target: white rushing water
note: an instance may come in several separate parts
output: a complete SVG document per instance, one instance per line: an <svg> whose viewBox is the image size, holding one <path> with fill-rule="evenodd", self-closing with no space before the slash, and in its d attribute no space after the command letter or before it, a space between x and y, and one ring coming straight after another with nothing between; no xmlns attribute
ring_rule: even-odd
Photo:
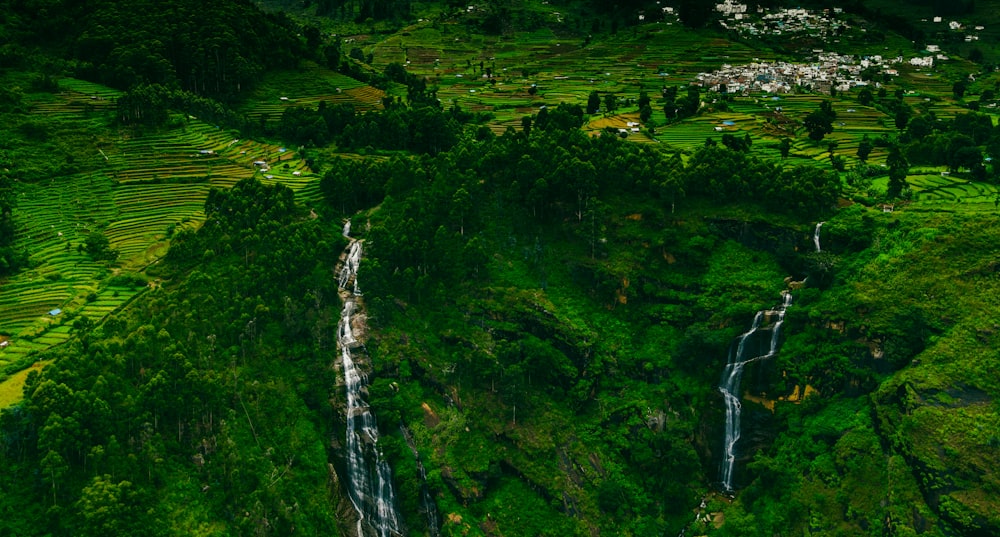
<svg viewBox="0 0 1000 537"><path fill-rule="evenodd" d="M347 255L338 279L338 284L341 289L347 289L347 285L353 285L352 292L354 296L361 296L358 283L357 272L360 262L362 250L360 241L354 241L349 245Z"/></svg>
<svg viewBox="0 0 1000 537"><path fill-rule="evenodd" d="M363 537L374 534L380 537L392 537L404 535L399 514L397 510L390 465L383 458L378 446L379 434L375 415L365 400L364 395L368 382L366 375L358 369L354 361L353 350L361 346L354 336L352 320L357 303L352 298L345 300L338 327L338 344L340 351L347 398L346 423L347 463L349 496L358 515L357 537ZM361 242L352 241L338 281L342 290L352 285L354 297L358 295L357 270L361 255Z"/></svg>
<svg viewBox="0 0 1000 537"><path fill-rule="evenodd" d="M791 305L792 297L788 291L782 291L782 304L771 310L762 310L757 312L749 329L737 338L735 351L731 352L718 389L723 395L726 407L726 418L723 457L720 478L723 488L726 492L733 492L733 474L737 453L736 446L741 434L740 423L742 406L740 400L740 386L742 374L746 364L756 361L770 358L777 354L780 337L780 331L784 318L786 309ZM758 350L761 346L762 340L758 333L767 330L771 331L766 352L762 354Z"/></svg>
<svg viewBox="0 0 1000 537"><path fill-rule="evenodd" d="M820 234L821 228L825 222L818 222L815 227L813 236L813 240L816 252L821 252L820 239Z"/></svg>

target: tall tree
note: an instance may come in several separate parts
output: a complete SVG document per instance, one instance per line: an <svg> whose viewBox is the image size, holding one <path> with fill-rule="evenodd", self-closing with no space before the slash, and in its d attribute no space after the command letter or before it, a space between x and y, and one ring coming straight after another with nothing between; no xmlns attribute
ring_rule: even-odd
<svg viewBox="0 0 1000 537"><path fill-rule="evenodd" d="M617 101L616 97L613 92L609 92L605 94L604 101L605 113L610 113L615 111L617 107Z"/></svg>
<svg viewBox="0 0 1000 537"><path fill-rule="evenodd" d="M898 198L901 194L903 189L906 185L905 179L908 173L909 164L898 145L893 145L890 149L886 162L889 172L889 181L887 189L887 196L890 198Z"/></svg>
<svg viewBox="0 0 1000 537"><path fill-rule="evenodd" d="M694 85L689 85L687 89L687 93L681 104L681 112L684 117L689 117L697 114L701 107L700 86Z"/></svg>
<svg viewBox="0 0 1000 537"><path fill-rule="evenodd" d="M823 101L820 105L819 109L811 113L803 120L803 124L807 131L809 138L815 141L819 141L823 139L825 135L833 132L833 122L836 118L836 114L833 110L830 101Z"/></svg>
<svg viewBox="0 0 1000 537"><path fill-rule="evenodd" d="M587 110L586 108L587 114L595 114L600 108L601 100L599 95L597 91L593 91L588 95Z"/></svg>
<svg viewBox="0 0 1000 537"><path fill-rule="evenodd" d="M663 109L666 120L668 121L676 117L677 111L676 99L678 90L677 86L664 86L661 91L661 94L664 102Z"/></svg>
<svg viewBox="0 0 1000 537"><path fill-rule="evenodd" d="M873 145L868 135L866 133L860 142L859 142L856 154L859 160L865 162L873 149Z"/></svg>
<svg viewBox="0 0 1000 537"><path fill-rule="evenodd" d="M955 99L962 99L968 87L968 83L964 80L959 80L952 85L952 89Z"/></svg>

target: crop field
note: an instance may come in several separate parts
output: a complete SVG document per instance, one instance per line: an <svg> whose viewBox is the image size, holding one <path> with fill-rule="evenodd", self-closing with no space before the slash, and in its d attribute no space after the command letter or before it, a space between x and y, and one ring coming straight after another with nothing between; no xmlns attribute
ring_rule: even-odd
<svg viewBox="0 0 1000 537"><path fill-rule="evenodd" d="M498 135L511 126L519 130L521 117L535 113L541 105L553 106L563 102L584 105L592 90L634 100L643 87L653 99L654 119L661 124L663 120L657 97L662 85L688 85L697 73L718 69L722 64L739 65L762 59L775 59L771 53L754 50L744 44L681 29L667 24L646 25L624 30L606 40L592 44L558 31L557 25L512 35L483 37L469 34L461 24L424 22L380 42L365 41L369 35L352 44L373 55L373 67L379 71L392 62L404 63L411 73L428 77L443 103L454 103L473 111L492 111L495 117L490 126ZM855 92L834 98L819 94L756 95L736 98L731 107L732 113L745 115L736 127L726 126L722 132L714 130L722 116L700 117L656 129L655 139L677 149L694 149L710 136L719 137L726 132L747 134L768 149L784 136L793 138L793 156L825 163L829 161L828 142L837 142L833 153L852 162L862 136L875 137L896 132L892 119L873 107L858 105ZM948 118L967 110L951 100L951 82L946 74L920 71L906 64L892 87L917 88L921 90L907 95L906 102L933 110L939 117ZM807 139L801 127L793 136L768 124L768 118L778 114L794 125L829 98L838 114L833 133L817 144ZM878 148L869 156L872 162L882 162L886 154ZM595 117L590 122L603 126L611 118ZM492 69L492 81L479 67ZM649 141L645 135L632 140Z"/></svg>
<svg viewBox="0 0 1000 537"><path fill-rule="evenodd" d="M872 139L895 131L895 127L886 127L886 116L874 108L860 106L849 100L834 100L833 106L838 115L833 132L818 143L809 139L800 123L805 116L818 108L824 97L810 94L789 94L780 96L768 95L752 95L748 97L737 97L729 104L730 112L706 113L657 129L655 139L679 150L692 150L704 144L706 137L718 141L727 133L743 138L748 133L754 145L754 152L773 157L780 156L776 146L784 136L792 140L791 161L802 158L827 164L829 158L828 144L832 141L838 143L833 153L849 160L854 159L858 144L866 133ZM868 160L878 163L885 156L875 149Z"/></svg>
<svg viewBox="0 0 1000 537"><path fill-rule="evenodd" d="M13 374L6 380L0 382L0 408L5 408L22 399L22 389L29 373L40 370L50 362L35 362L25 369Z"/></svg>
<svg viewBox="0 0 1000 537"><path fill-rule="evenodd" d="M44 114L50 116L68 115L77 116L110 110L114 108L116 99L121 92L98 84L71 78L62 78L58 81L59 91L52 94L35 94L31 106L32 113Z"/></svg>
<svg viewBox="0 0 1000 537"><path fill-rule="evenodd" d="M996 201L1000 192L996 185L971 181L949 175L922 173L908 175L907 181L914 193L913 198L915 205L927 210L945 210L982 211L997 212Z"/></svg>
<svg viewBox="0 0 1000 537"><path fill-rule="evenodd" d="M321 200L317 179L293 148L243 139L238 134L188 116L169 131L139 135L123 129L115 139L94 141L81 126L108 117L120 92L92 83L63 77L56 92L29 94L31 114L46 119L52 132L81 150L80 171L56 174L20 185L15 217L19 224L16 243L29 251L32 267L0 283L0 336L10 339L0 350L0 366L29 361L31 353L69 339L73 320L83 315L96 320L120 307L143 289L109 286L110 278L118 272L139 273L165 253L173 232L199 226L205 219L203 203L210 188L226 188L247 177L288 185L307 207ZM584 105L591 91L619 97L618 112L591 116L585 128L596 133L607 127L622 128L639 117L634 101L644 88L653 100L655 134L650 138L646 125L629 140L687 152L729 133L741 138L749 134L755 155L777 159L780 138L789 137L793 144L786 165L806 163L829 168L831 151L852 163L861 138L896 134L892 119L873 107L858 105L856 91L833 98L818 94L749 95L733 97L727 111L710 112L665 126L658 90L666 85L686 86L698 73L775 57L743 44L665 24L632 27L594 44L556 26L501 36L473 35L460 23L422 22L379 42L362 35L345 39L344 47L359 47L373 56L372 68L379 72L392 62L404 63L410 73L427 77L444 105L494 113L490 126L498 135L510 126L520 131L522 117L563 102ZM316 107L320 101L349 104L360 112L380 108L386 92L307 61L297 69L268 74L241 111L256 120L275 122L289 106ZM935 173L916 173L908 178L915 197L910 208L923 210L994 210L997 188ZM951 98L953 72L904 67L889 88L905 88L907 103L946 119L968 110ZM800 122L824 100L831 100L837 115L832 133L819 142L808 140ZM92 231L103 234L120 256L112 263L93 261L81 246ZM868 162L884 163L885 149L874 149ZM394 83L389 94L405 93L403 86ZM708 105L718 96L701 93Z"/></svg>
<svg viewBox="0 0 1000 537"><path fill-rule="evenodd" d="M331 104L348 104L360 113L382 107L381 100L385 93L381 90L374 88L347 76L311 63L305 63L298 70L273 73L268 76L247 102L251 103L243 110L249 117L259 120L278 121L286 108L295 107L316 108L321 100Z"/></svg>
<svg viewBox="0 0 1000 537"><path fill-rule="evenodd" d="M391 62L403 63L411 73L427 77L430 83L438 87L438 97L445 103L454 102L467 109L493 111L498 119L492 126L496 132L502 132L508 125L519 127L519 119L543 104L555 106L562 102L584 104L592 91L616 93L619 97L636 98L641 87L654 96L664 84L686 84L697 72L719 68L723 63L746 63L759 53L743 45L719 39L711 39L664 24L624 30L607 41L591 45L578 38L568 38L549 28L500 37L471 36L459 24L426 24L379 42L369 44L365 49L373 54L373 66L380 71ZM492 69L493 80L486 78L479 67ZM528 94L533 86L535 95Z"/></svg>
<svg viewBox="0 0 1000 537"><path fill-rule="evenodd" d="M84 316L96 322L128 302L145 288L109 283L117 273L139 273L166 253L172 231L196 227L204 220L204 199L211 188L225 188L254 175L267 184L282 183L295 190L306 203L314 203L321 198L316 177L294 151L275 145L240 139L235 133L189 118L178 127L160 133L137 136L127 131L103 146L95 159L96 169L19 185L14 216L17 223L16 247L27 249L33 265L0 283L0 335L6 343L0 350L0 381L7 366L30 364L33 353L69 340L75 320ZM66 104L81 96L98 95L110 102L115 93L99 86L72 80L62 80L63 90L33 109L34 114L64 118L94 113L95 109L79 110ZM115 262L95 261L83 250L84 240L90 232L102 233L119 255ZM0 384L0 391L19 394L19 387L7 385L24 381L24 375L19 374ZM266 162L265 166L254 165L255 160ZM351 90L365 89L356 85Z"/></svg>

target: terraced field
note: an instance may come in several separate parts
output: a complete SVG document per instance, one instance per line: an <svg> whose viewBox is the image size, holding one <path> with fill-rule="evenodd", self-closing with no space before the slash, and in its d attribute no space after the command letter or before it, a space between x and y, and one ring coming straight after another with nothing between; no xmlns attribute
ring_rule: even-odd
<svg viewBox="0 0 1000 537"><path fill-rule="evenodd" d="M688 85L696 73L718 69L722 64L739 65L769 54L723 39L681 30L678 26L665 24L641 26L622 31L607 40L592 44L558 33L558 26L501 37L471 36L459 24L434 24L427 22L380 42L354 43L373 55L373 66L380 70L392 62L405 63L409 72L428 77L444 103L454 102L467 109L491 111L496 115L491 127L499 135L509 126L519 130L521 117L534 113L542 105L556 105L562 102L584 104L592 91L609 92L625 98L636 98L643 87L656 99L657 90L664 85ZM724 115L701 117L657 129L656 140L680 149L691 149L704 143L705 137L748 132L764 148L770 148L786 133L766 129L765 120L778 110L793 122L799 122L830 96L813 94L783 95L772 101L768 94L737 98L730 109L741 116L738 126L715 130ZM792 154L798 157L828 162L827 142L838 142L834 153L851 161L863 136L875 137L896 131L891 119L872 107L858 106L854 94L833 99L838 116L834 132L820 143L810 142L800 128ZM934 110L949 117L961 109L944 101L935 101ZM903 68L900 83L910 85L910 77L925 75ZM945 89L943 76L931 90L950 94L950 85ZM886 156L876 148L869 159L878 163ZM480 62L495 75L490 81L479 68ZM662 122L662 112L654 105L654 118Z"/></svg>
<svg viewBox="0 0 1000 537"><path fill-rule="evenodd" d="M32 112L49 115L69 115L76 116L111 110L115 107L115 100L121 92L98 84L70 78L61 78L59 82L59 91L45 98L40 99L38 94L32 105Z"/></svg>
<svg viewBox="0 0 1000 537"><path fill-rule="evenodd" d="M724 63L742 63L751 60L755 52L743 45L719 39L708 39L666 24L646 26L621 32L607 41L591 44L548 28L499 37L470 36L460 25L432 25L428 23L364 48L374 56L373 66L380 70L392 62L405 63L409 72L426 77L438 88L438 95L444 103L456 102L465 109L493 111L497 117L493 130L501 132L509 125L519 128L520 118L543 104L556 105L562 102L584 104L591 91L610 92L634 99L642 86L654 94L662 85L686 83L699 71L717 68ZM479 68L480 62L494 74L493 81L485 77ZM533 96L528 91L533 85L536 92Z"/></svg>
<svg viewBox="0 0 1000 537"><path fill-rule="evenodd" d="M913 199L915 207L925 210L964 211L981 211L996 212L1000 191L996 185L971 181L946 175L929 173L920 173L907 176L907 181L914 193Z"/></svg>
<svg viewBox="0 0 1000 537"><path fill-rule="evenodd" d="M211 187L228 187L254 174L266 183L286 183L307 205L321 200L317 179L293 149L242 139L237 134L190 117L171 131L137 136L123 131L116 140L93 140L81 133L73 143L89 148L77 171L21 185L15 217L19 223L17 242L30 252L33 267L0 284L0 337L9 337L0 348L0 373L12 363L27 365L33 352L67 340L74 320L83 315L95 320L124 305L143 289L108 284L116 273L140 273L164 254L173 231L197 227L204 219L203 200ZM536 112L540 105L584 104L592 90L634 100L643 88L654 98L654 119L663 122L656 97L662 85L687 85L697 73L750 62L763 53L745 45L663 24L630 28L598 43L590 43L556 27L498 37L471 36L461 25L426 22L377 43L365 35L344 46L359 46L374 57L372 68L380 70L393 61L406 64L409 71L428 78L443 103L496 114L490 126L499 134L509 127L520 129L521 117ZM832 100L838 114L833 133L817 144L806 137L799 125L828 95L752 95L733 99L727 112L708 113L658 129L652 139L643 131L630 139L688 151L724 134L751 135L755 155L777 157L777 141L787 135L793 142L789 164L804 162L829 167L828 142L836 142L834 153L852 162L861 137L896 133L892 120L874 108L859 106L853 93ZM288 106L317 106L320 101L349 104L359 111L378 109L385 92L311 63L297 69L268 75L242 111L257 120L277 121ZM31 113L53 119L60 136L72 132L74 122L103 120L112 112L118 91L75 79L61 79L58 93L31 95ZM913 210L995 210L996 187L921 172L908 178L914 193ZM946 76L903 67L899 81L910 105L927 107L944 119L966 110L949 99L951 88ZM101 232L121 255L113 264L93 261L81 248L87 234ZM617 115L591 118L593 131L637 120L635 104L624 103ZM868 161L884 163L885 153L876 148ZM493 78L485 77L480 67L492 69Z"/></svg>
<svg viewBox="0 0 1000 537"><path fill-rule="evenodd" d="M230 187L239 180L256 175L265 183L285 183L309 204L321 198L316 177L292 149L241 139L235 134L190 117L179 128L138 137L123 130L118 138L95 152L96 169L20 185L14 217L19 226L15 244L28 250L33 266L0 283L0 376L0 380L14 368L30 365L34 352L62 343L70 337L74 321L83 317L96 321L119 308L145 289L112 278L119 273L140 273L165 254L172 231L197 226L204 221L203 201L211 188ZM113 107L114 91L75 80L62 80L64 90L40 101L32 113L71 118L98 112L93 108L81 109L72 104L83 96L100 95L105 108ZM113 262L94 261L83 249L84 239L92 232L102 233L120 256ZM0 385L2 393L17 393L17 388L6 385L24 381L24 375L17 375Z"/></svg>
<svg viewBox="0 0 1000 537"><path fill-rule="evenodd" d="M310 63L305 63L299 69L275 74L267 78L248 101L250 105L243 110L249 117L257 120L278 121L285 109L292 107L303 107L316 108L321 100L331 104L344 104L352 106L356 111L361 112L381 108L381 101L386 93L352 78Z"/></svg>

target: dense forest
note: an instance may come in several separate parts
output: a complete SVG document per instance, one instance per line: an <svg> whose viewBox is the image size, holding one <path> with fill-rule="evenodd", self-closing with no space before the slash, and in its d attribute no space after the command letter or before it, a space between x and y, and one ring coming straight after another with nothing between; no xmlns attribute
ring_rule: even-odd
<svg viewBox="0 0 1000 537"><path fill-rule="evenodd" d="M155 3L71 2L42 1L4 1L5 30L12 39L5 47L4 62L7 66L29 66L40 61L56 69L64 65L78 76L125 89L141 84L160 84L224 100L234 98L253 85L264 70L291 63L306 54L306 44L296 37L297 27L286 17L261 13L250 1L186 2Z"/></svg>
<svg viewBox="0 0 1000 537"><path fill-rule="evenodd" d="M5 478L5 496L22 516L5 511L6 530L16 534L143 535L199 532L223 519L240 533L253 533L264 527L283 535L296 529L311 534L330 533L337 525L325 477L324 431L332 420L324 395L334 380L323 362L312 359L314 351L330 347L331 320L322 307L336 296L326 270L336 259L341 243L337 235L297 213L290 191L250 182L209 196L210 218L196 235L179 238L171 250L166 279L186 271L182 285L139 302L129 314L92 328L84 318L75 322L82 337L41 377L31 375L25 388L32 398L14 412L4 412L5 449L12 472ZM21 493L14 499L14 483L35 483L47 499L39 504ZM195 483L177 469L193 465L203 472ZM296 261L303 248L314 252L313 265ZM269 474L269 484L258 481Z"/></svg>
<svg viewBox="0 0 1000 537"><path fill-rule="evenodd" d="M1000 143L994 101L1000 87L986 70L918 90L881 86L810 97L796 121L743 96L672 81L633 91L585 90L545 98L536 41L517 81L492 59L463 59L458 93L417 64L421 53L379 61L422 30L443 31L448 43L555 29L584 53L626 37L638 51L644 25L667 25L669 12L652 2L571 1L531 4L340 0L136 3L0 0L0 115L8 135L0 147L0 354L29 343L38 349L2 365L2 386L21 378L17 395L0 413L0 535L429 535L718 535L992 535L1000 531L1000 407L997 213ZM5 295L60 285L80 296L40 310L46 329L15 329ZM698 48L725 40L707 3L680 1L675 12ZM114 218L140 204L157 227L138 248ZM879 121L845 151L833 140L858 109ZM465 104L460 97L503 86L532 106ZM903 33L896 15L855 1L844 7L889 32ZM82 215L79 222L28 227L46 211ZM735 430L724 377L741 370ZM686 146L655 137L668 129L691 129L699 139ZM750 117L750 109L765 119L736 135L720 119ZM306 95L310 76L334 79L319 98ZM136 180L128 172L143 165L159 171ZM45 264L58 255L70 261L53 271ZM174 219L171 204L196 207ZM198 195L176 201L183 186ZM569 22L554 27L551 9ZM33 197L56 200L40 210Z"/></svg>

